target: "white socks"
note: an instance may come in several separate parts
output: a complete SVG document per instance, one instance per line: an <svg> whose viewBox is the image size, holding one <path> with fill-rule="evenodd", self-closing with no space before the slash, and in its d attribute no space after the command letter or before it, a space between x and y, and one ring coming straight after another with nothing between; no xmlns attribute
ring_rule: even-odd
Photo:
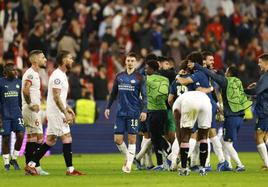
<svg viewBox="0 0 268 187"><path fill-rule="evenodd" d="M216 137L210 138L210 140L213 146L213 149L216 155L217 156L220 163L224 162L225 160L223 152L222 145L218 137L219 136L214 136Z"/></svg>
<svg viewBox="0 0 268 187"><path fill-rule="evenodd" d="M145 166L150 167L154 166L153 165L152 156L153 152L152 154L152 145L148 148L147 152L147 154L146 152L144 159L145 157L144 161L145 159Z"/></svg>
<svg viewBox="0 0 268 187"><path fill-rule="evenodd" d="M268 167L268 160L267 149L265 143L260 143L262 144L257 145L257 148L259 153L261 157L264 162L265 166Z"/></svg>
<svg viewBox="0 0 268 187"><path fill-rule="evenodd" d="M200 144L198 141L195 145L195 146L190 158L191 158L191 165L190 163L191 167L199 165L199 159L200 161L199 156L199 150Z"/></svg>
<svg viewBox="0 0 268 187"><path fill-rule="evenodd" d="M17 159L19 155L19 151L18 151L14 149L13 154L11 156L12 159L16 160Z"/></svg>
<svg viewBox="0 0 268 187"><path fill-rule="evenodd" d="M141 159L145 154L148 149L148 148L151 144L151 139L148 139L143 137L142 144L140 152L136 155L136 159L138 160L142 160Z"/></svg>
<svg viewBox="0 0 268 187"><path fill-rule="evenodd" d="M3 157L4 165L10 164L9 163L10 160L9 159L10 155L8 154L3 154L2 157Z"/></svg>
<svg viewBox="0 0 268 187"><path fill-rule="evenodd" d="M196 142L196 139L190 138L189 142L189 146L188 157L192 157L191 156L195 148L197 140Z"/></svg>
<svg viewBox="0 0 268 187"><path fill-rule="evenodd" d="M119 151L124 155L126 160L127 160L127 151L128 153L127 147L124 141L121 145L116 144L116 146L117 146Z"/></svg>
<svg viewBox="0 0 268 187"><path fill-rule="evenodd" d="M229 163L229 167L232 168L232 164L230 155L228 151L224 142L223 138L220 139L223 146L223 151L225 160Z"/></svg>
<svg viewBox="0 0 268 187"><path fill-rule="evenodd" d="M136 148L136 144L129 144L128 147L127 160L126 167L130 169L131 169L132 164L135 156Z"/></svg>
<svg viewBox="0 0 268 187"><path fill-rule="evenodd" d="M238 167L242 167L243 165L240 160L238 156L238 154L235 149L234 150L233 143L231 142L224 142L224 145L228 152L230 156L236 163Z"/></svg>
<svg viewBox="0 0 268 187"><path fill-rule="evenodd" d="M177 161L177 159L180 149L177 138L176 137L172 145L172 151L168 157L169 161L170 159L172 163L176 163Z"/></svg>
<svg viewBox="0 0 268 187"><path fill-rule="evenodd" d="M208 167L210 166L210 159L211 147L211 143L209 138L207 139L208 147L208 153L205 166Z"/></svg>

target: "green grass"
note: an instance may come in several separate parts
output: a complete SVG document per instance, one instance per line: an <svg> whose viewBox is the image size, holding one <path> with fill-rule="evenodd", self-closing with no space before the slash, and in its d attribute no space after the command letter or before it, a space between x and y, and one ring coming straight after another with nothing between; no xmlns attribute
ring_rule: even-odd
<svg viewBox="0 0 268 187"><path fill-rule="evenodd" d="M200 187L204 186L209 187L221 187L234 186L238 187L253 186L267 186L268 178L268 172L259 171L262 162L257 153L240 153L240 156L248 171L242 173L226 172L221 172L221 173L214 171L209 173L208 176L201 177L196 173L191 173L190 176L184 177L178 176L177 172L164 172L142 171L133 170L133 172L129 174L125 174L121 172L121 168L123 161L122 155L116 154L101 154L79 155L74 155L73 161L76 168L86 173L86 176L76 177L65 176L65 167L63 157L60 155L52 156L43 158L42 162L43 168L52 174L49 176L25 176L23 171L14 171L12 167L9 172L5 172L2 167L0 170L0 187L13 187L11 186L21 187L25 186L30 187L41 187L45 186L50 187L65 187L69 186L76 187L80 187L84 186L91 187L106 186L121 187L129 187L133 186L137 187L180 186L191 186ZM217 162L214 155L212 155L212 164L214 170ZM23 166L24 158L19 158L20 165Z"/></svg>

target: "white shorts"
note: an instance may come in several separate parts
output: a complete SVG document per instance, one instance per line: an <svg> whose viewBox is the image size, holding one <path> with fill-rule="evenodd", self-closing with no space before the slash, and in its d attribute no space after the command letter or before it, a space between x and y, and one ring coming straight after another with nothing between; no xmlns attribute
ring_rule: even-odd
<svg viewBox="0 0 268 187"><path fill-rule="evenodd" d="M63 121L64 119L62 115L53 115L49 114L51 115L47 115L48 124L47 131L47 135L52 135L61 136L65 134L70 133L70 129L69 124L68 124Z"/></svg>
<svg viewBox="0 0 268 187"><path fill-rule="evenodd" d="M25 130L26 134L35 134L35 133L39 134L43 134L43 127L41 119L41 112L39 111L38 113L31 111L27 105L26 105L22 107L22 113L25 126Z"/></svg>
<svg viewBox="0 0 268 187"><path fill-rule="evenodd" d="M198 128L203 129L207 129L211 127L212 115L212 108L211 103L208 97L201 97L201 100L198 100L193 97L187 97L189 98L183 97L179 97L175 102L173 106L173 111L177 108L180 112L181 113L180 126L182 128L193 128L196 122L198 123Z"/></svg>

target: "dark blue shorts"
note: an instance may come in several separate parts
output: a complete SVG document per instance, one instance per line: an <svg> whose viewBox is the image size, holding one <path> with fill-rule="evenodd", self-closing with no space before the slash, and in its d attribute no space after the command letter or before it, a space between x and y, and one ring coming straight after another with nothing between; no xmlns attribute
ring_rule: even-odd
<svg viewBox="0 0 268 187"><path fill-rule="evenodd" d="M24 132L24 124L22 116L21 118L6 120L4 118L3 122L3 126L4 132L3 131L2 135L10 135L12 131L16 133L17 132Z"/></svg>
<svg viewBox="0 0 268 187"><path fill-rule="evenodd" d="M225 117L225 120L223 126L223 137L224 141L232 142L237 141L238 132L240 128L240 127L243 123L243 117L239 116L228 116L230 117Z"/></svg>
<svg viewBox="0 0 268 187"><path fill-rule="evenodd" d="M120 117L119 117L116 117L116 120L114 126L114 134L124 134L126 132L129 134L136 134L138 133L138 129L139 119L137 118Z"/></svg>
<svg viewBox="0 0 268 187"><path fill-rule="evenodd" d="M197 121L194 125L194 127L192 129L192 133L195 133L198 129L198 125Z"/></svg>
<svg viewBox="0 0 268 187"><path fill-rule="evenodd" d="M216 116L217 112L217 108L216 107L212 107L212 117L211 128L217 128Z"/></svg>
<svg viewBox="0 0 268 187"><path fill-rule="evenodd" d="M255 130L262 130L264 132L268 132L268 118L257 118L256 123Z"/></svg>

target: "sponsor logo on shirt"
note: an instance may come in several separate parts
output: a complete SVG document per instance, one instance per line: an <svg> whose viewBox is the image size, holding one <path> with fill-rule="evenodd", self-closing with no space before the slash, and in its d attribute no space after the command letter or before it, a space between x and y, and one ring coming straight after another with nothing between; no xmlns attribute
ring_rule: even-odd
<svg viewBox="0 0 268 187"><path fill-rule="evenodd" d="M33 79L33 75L30 74L26 77L29 79Z"/></svg>
<svg viewBox="0 0 268 187"><path fill-rule="evenodd" d="M61 83L60 79L55 79L54 82L54 84L59 85Z"/></svg>

